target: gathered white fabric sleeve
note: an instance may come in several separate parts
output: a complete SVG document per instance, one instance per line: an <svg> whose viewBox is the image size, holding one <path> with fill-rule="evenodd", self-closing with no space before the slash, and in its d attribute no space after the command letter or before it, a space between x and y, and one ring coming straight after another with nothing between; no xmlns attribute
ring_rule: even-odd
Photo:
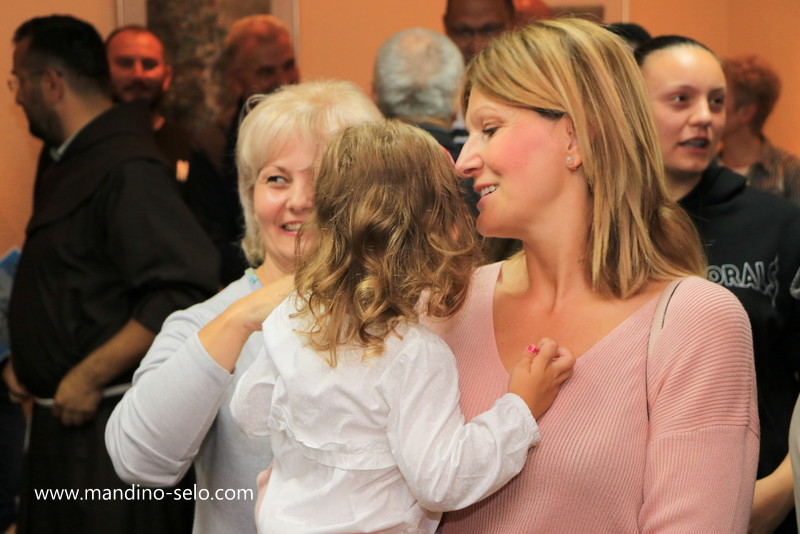
<svg viewBox="0 0 800 534"><path fill-rule="evenodd" d="M166 321L162 329L134 375L133 385L116 407L105 430L106 445L118 476L127 482L159 486L173 485L181 479L191 465L203 440L214 421L226 390L234 376L218 365L207 353L197 337L197 331L214 316L199 311L202 305L172 314Z"/></svg>
<svg viewBox="0 0 800 534"><path fill-rule="evenodd" d="M454 356L447 345L438 337L425 329L426 334L420 343L406 345L404 351L386 370L378 387L390 408L387 429L392 453L412 493L423 507L432 511L447 511L463 508L495 492L519 472L524 465L529 447L539 442L540 438L538 427L525 402L519 396L509 393L497 400L493 408L466 423L459 407L458 379Z"/></svg>
<svg viewBox="0 0 800 534"><path fill-rule="evenodd" d="M272 395L275 383L275 371L271 361L263 348L254 362L245 372L237 383L230 404L230 412L238 427L247 435L253 437L264 437L269 435L269 420Z"/></svg>
<svg viewBox="0 0 800 534"><path fill-rule="evenodd" d="M680 284L667 309L663 329L648 362L647 386L650 411L650 440L648 444L643 499L639 520L641 533L721 533L746 532L751 508L759 449L759 433L751 332L748 319L738 300L726 289L698 278L689 278Z"/></svg>

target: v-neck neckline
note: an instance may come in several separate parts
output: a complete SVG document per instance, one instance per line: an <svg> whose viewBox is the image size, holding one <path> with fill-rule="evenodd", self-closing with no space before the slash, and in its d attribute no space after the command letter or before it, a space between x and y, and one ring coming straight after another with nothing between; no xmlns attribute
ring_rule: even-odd
<svg viewBox="0 0 800 534"><path fill-rule="evenodd" d="M639 319L641 315L652 316L663 291L650 298L602 337L581 355L576 361L576 365L582 361L586 361L592 358L605 345L609 343L628 327L630 323ZM498 347L495 331L494 312L494 297L497 285L502 268L502 261L495 265L497 266L491 291L487 292L487 297L490 301L487 306L490 311L490 329L491 335L490 346L494 349L493 359L495 363L506 377L510 376L508 371L503 364Z"/></svg>

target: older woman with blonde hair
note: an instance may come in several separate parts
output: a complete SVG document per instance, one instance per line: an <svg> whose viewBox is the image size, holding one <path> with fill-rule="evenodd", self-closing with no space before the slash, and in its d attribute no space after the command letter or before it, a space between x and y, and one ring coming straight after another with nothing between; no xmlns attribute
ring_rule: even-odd
<svg viewBox="0 0 800 534"><path fill-rule="evenodd" d="M244 209L246 230L242 246L250 263L254 266L212 299L170 316L135 374L133 386L114 411L106 432L107 445L119 477L129 482L152 486L170 485L181 478L193 463L197 474L197 495L185 496L196 500L194 533L256 533L253 514L257 476L272 460L268 439L247 437L236 428L228 408L232 392L242 372L250 366L262 345L254 330L259 330L267 312L288 294L295 256L298 229L312 211L314 168L328 138L345 126L381 119L379 111L360 89L346 81L320 81L287 86L266 97L256 97L255 105L241 124L237 150L240 198ZM211 347L225 339L222 358ZM234 316L242 321L230 320L230 309L247 312Z"/></svg>
<svg viewBox="0 0 800 534"><path fill-rule="evenodd" d="M487 409L505 390L510 370L526 340L550 336L577 356L574 374L551 409L539 421L543 442L532 451L521 474L485 501L445 516L444 533L685 532L742 532L746 530L758 451L758 421L755 406L752 348L747 317L732 293L701 278L705 268L700 242L689 218L668 196L659 144L642 77L628 48L620 38L600 26L584 20L562 19L536 23L497 37L468 65L462 101L470 134L456 165L461 173L473 179L480 197L477 229L485 236L520 239L523 250L511 259L477 269L465 306L455 317L443 322L428 320L429 326L449 343L458 360L462 409L468 418Z"/></svg>

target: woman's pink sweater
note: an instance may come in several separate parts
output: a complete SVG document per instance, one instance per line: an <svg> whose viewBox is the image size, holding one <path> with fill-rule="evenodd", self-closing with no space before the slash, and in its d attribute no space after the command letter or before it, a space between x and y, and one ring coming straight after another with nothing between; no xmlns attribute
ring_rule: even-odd
<svg viewBox="0 0 800 534"><path fill-rule="evenodd" d="M538 420L543 438L538 446L530 450L524 471L497 493L466 509L445 515L444 534L538 534L662 532L696 534L746 532L752 500L758 452L758 422L750 329L746 314L735 297L724 288L694 276L681 282L667 309L664 326L648 362L647 353L649 335L658 298L648 302L578 359L572 378L563 387L552 408ZM468 419L488 409L506 390L509 376L500 362L494 337L492 301L500 263L478 269L466 307L447 322L426 324L445 339L456 355L460 377L461 407Z"/></svg>

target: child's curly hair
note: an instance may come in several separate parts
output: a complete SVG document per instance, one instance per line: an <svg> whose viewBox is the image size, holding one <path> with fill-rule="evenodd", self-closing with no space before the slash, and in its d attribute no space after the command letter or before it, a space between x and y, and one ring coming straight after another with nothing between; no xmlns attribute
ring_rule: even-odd
<svg viewBox="0 0 800 534"><path fill-rule="evenodd" d="M334 136L328 145L321 161L315 188L315 212L301 230L310 245L299 257L295 276L298 295L298 316L307 317L311 326L305 333L312 348L324 354L329 365L336 366L338 346L366 348L364 358L381 355L385 338L400 321L415 321L421 312L436 317L446 317L456 312L464 302L470 277L480 257L473 221L462 198L456 171L449 155L423 130L401 122L389 120L352 126Z"/></svg>

